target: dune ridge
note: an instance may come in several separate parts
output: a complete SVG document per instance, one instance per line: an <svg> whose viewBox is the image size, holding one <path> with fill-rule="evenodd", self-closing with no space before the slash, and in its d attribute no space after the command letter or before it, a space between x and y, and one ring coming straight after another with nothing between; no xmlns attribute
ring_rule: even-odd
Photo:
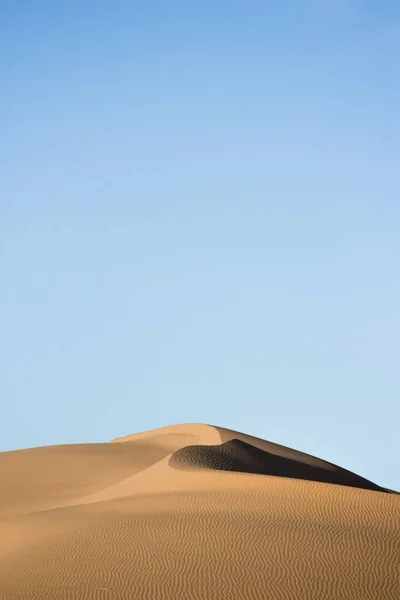
<svg viewBox="0 0 400 600"><path fill-rule="evenodd" d="M385 489L355 474L338 467L331 469L323 468L277 454L273 454L247 443L240 439L231 439L230 441L215 445L193 445L182 448L171 454L170 465L180 468L184 467L201 468L264 475L286 477L342 485L364 489L386 492Z"/></svg>
<svg viewBox="0 0 400 600"><path fill-rule="evenodd" d="M46 447L0 453L0 600L45 599L65 600L182 598L219 599L367 599L397 600L400 596L400 499L397 494L329 462L283 446L231 430L203 424L171 426L118 438L109 443Z"/></svg>

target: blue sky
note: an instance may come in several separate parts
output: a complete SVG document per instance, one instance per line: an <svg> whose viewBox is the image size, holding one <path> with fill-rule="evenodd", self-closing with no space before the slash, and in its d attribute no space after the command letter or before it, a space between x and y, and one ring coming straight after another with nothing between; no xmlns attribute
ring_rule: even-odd
<svg viewBox="0 0 400 600"><path fill-rule="evenodd" d="M399 488L400 421L400 178L400 7L398 1L314 0L279 2L226 0L125 2L3 2L0 7L0 151L1 397L0 448L4 450L40 445L106 440L137 431L180 422L205 422L240 430L324 457L389 487Z"/></svg>

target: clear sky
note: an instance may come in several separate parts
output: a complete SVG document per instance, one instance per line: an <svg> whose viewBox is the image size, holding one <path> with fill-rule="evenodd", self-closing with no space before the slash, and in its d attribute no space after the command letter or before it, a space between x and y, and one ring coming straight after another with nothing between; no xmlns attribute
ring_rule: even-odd
<svg viewBox="0 0 400 600"><path fill-rule="evenodd" d="M133 432L181 422L205 422L243 431L329 459L389 487L400 488L400 68L400 3L396 0L316 0L86 1L1 0L0 9L0 273L1 279L0 448L4 450L48 444L102 441Z"/></svg>

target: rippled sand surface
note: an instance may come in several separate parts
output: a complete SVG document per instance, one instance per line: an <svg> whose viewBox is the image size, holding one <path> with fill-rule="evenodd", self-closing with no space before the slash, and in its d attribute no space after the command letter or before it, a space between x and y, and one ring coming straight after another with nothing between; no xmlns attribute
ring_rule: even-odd
<svg viewBox="0 0 400 600"><path fill-rule="evenodd" d="M0 600L96 600L163 600L167 599L226 600L400 600L400 496L341 468L309 455L237 432L211 425L177 425L118 439L111 443L59 446L0 453Z"/></svg>

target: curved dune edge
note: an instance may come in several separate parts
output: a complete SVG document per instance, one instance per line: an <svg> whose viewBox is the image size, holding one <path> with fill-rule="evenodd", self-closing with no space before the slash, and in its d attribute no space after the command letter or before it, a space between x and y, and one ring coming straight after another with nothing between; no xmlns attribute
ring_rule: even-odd
<svg viewBox="0 0 400 600"><path fill-rule="evenodd" d="M177 424L132 434L114 439L110 443L112 444L145 441L149 441L173 452L184 446L195 444L211 445L223 442L221 435L222 429L209 424Z"/></svg>
<svg viewBox="0 0 400 600"><path fill-rule="evenodd" d="M293 449L239 432L211 425L199 424L169 426L116 439L111 443L132 442L149 439L171 451L169 463L172 467L180 469L206 469L242 473L286 477L333 484L389 493L395 493L343 468L318 458Z"/></svg>
<svg viewBox="0 0 400 600"><path fill-rule="evenodd" d="M9 600L105 600L109 598L163 600L198 598L209 600L310 600L317 597L326 600L398 600L398 559L400 551L400 503L397 494L376 493L377 486L341 468L301 452L234 431L206 425L178 425L120 438L113 443L58 446L0 453L0 597Z"/></svg>
<svg viewBox="0 0 400 600"><path fill-rule="evenodd" d="M195 445L184 447L172 454L170 461L171 466L178 468L201 468L222 471L236 472L261 475L285 477L346 486L376 491L386 492L385 489L355 474L340 468L329 469L311 465L262 450L239 439L233 439L227 442L217 445Z"/></svg>
<svg viewBox="0 0 400 600"><path fill-rule="evenodd" d="M0 495L0 517L10 518L14 516L33 514L38 512L111 501L119 498L200 490L206 485L218 490L227 485L229 477L237 478L241 474L246 477L269 476L299 479L328 484L334 484L389 494L397 494L397 492L383 488L355 474L323 460L287 447L232 430L205 424L184 424L164 427L123 437L104 444L86 444L35 448L11 452L0 453L0 483L5 480L7 485L2 485Z"/></svg>

